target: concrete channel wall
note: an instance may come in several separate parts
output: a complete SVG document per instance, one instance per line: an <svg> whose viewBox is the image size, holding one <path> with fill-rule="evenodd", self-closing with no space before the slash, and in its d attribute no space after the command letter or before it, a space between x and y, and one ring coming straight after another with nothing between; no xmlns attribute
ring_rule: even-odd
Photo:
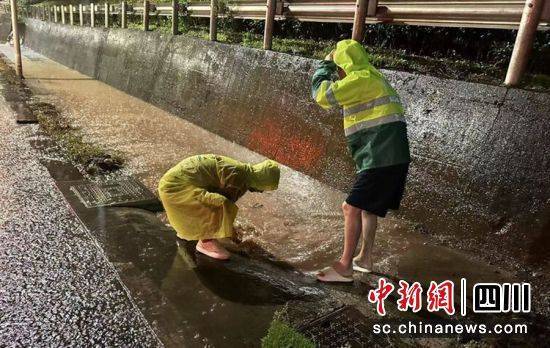
<svg viewBox="0 0 550 348"><path fill-rule="evenodd" d="M346 190L353 181L354 169L346 148L339 113L322 111L310 98L310 78L317 61L285 54L211 42L187 37L118 29L88 28L56 24L28 19L26 31L26 43L30 48L63 64L167 110L202 127L310 175L338 189ZM383 71L406 103L411 147L414 158L404 212L436 226L440 225L450 233L460 233L449 228L449 220L454 216L457 228L466 234L480 226L478 217L482 217L485 225L498 230L512 221L542 216L547 222L550 191L550 94L436 78L403 72ZM532 226L520 232L533 241L543 238L540 218L536 228Z"/></svg>

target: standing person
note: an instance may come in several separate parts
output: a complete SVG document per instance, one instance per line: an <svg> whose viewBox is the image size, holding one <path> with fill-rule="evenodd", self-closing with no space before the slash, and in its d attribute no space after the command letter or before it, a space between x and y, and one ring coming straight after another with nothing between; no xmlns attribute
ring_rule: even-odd
<svg viewBox="0 0 550 348"><path fill-rule="evenodd" d="M404 111L398 95L381 73L369 63L367 54L363 46L355 40L343 40L338 43L335 50L321 62L312 79L312 96L323 109L342 108L344 130L348 147L356 166L357 176L351 192L342 206L344 217L344 249L341 258L332 265L319 272L317 277L320 281L331 282L353 282L352 271L371 272L373 263L372 252L378 217L384 217L389 209L398 209L404 192L410 157ZM359 255L353 258L359 238L362 234L362 246ZM333 83L332 78L337 71L339 79Z"/></svg>
<svg viewBox="0 0 550 348"><path fill-rule="evenodd" d="M229 258L231 254L216 240L233 236L233 223L236 217L238 209L235 202L248 191L260 192L273 190L277 189L280 176L280 169L276 162L269 160L253 165L245 163L223 156L209 154L193 156L185 159L167 172L160 180L158 190L170 224L176 231L179 238L186 240L198 240L196 250L215 259L225 260Z"/></svg>

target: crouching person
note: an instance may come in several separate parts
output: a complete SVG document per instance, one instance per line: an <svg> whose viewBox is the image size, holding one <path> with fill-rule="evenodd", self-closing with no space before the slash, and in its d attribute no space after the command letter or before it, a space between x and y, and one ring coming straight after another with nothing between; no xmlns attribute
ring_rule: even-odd
<svg viewBox="0 0 550 348"><path fill-rule="evenodd" d="M276 190L278 186L280 175L280 169L276 162L269 160L253 165L222 156L210 154L193 156L185 159L171 169L161 178L158 189L160 198L166 211L169 222L176 231L179 238L186 240L198 240L196 250L215 259L226 260L231 254L216 240L233 236L233 223L236 217L238 209L235 202L248 191L258 192Z"/></svg>

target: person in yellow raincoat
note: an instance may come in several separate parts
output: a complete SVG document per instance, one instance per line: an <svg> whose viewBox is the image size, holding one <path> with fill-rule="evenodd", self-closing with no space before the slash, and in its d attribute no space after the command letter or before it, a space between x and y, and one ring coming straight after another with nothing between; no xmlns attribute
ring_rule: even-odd
<svg viewBox="0 0 550 348"><path fill-rule="evenodd" d="M198 240L196 250L215 259L229 259L229 252L216 240L233 236L233 223L236 217L238 209L235 202L248 191L260 192L273 190L277 189L280 176L280 169L276 162L269 160L253 165L245 163L223 156L211 154L193 156L185 159L165 173L159 182L158 191L169 221L171 225L176 231L179 238L186 240Z"/></svg>

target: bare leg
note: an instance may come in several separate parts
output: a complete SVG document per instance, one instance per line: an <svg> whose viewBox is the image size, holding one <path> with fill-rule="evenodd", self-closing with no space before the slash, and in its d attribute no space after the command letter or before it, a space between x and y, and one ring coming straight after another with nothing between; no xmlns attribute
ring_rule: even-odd
<svg viewBox="0 0 550 348"><path fill-rule="evenodd" d="M352 261L361 231L361 209L352 206L344 202L342 206L345 220L344 225L344 249L340 260L334 263L333 266L334 270L343 276L350 276L352 273Z"/></svg>
<svg viewBox="0 0 550 348"><path fill-rule="evenodd" d="M377 216L362 210L362 246L359 255L355 259L356 263L360 266L369 270L372 270L373 261L372 258L372 253L375 237L377 226Z"/></svg>

